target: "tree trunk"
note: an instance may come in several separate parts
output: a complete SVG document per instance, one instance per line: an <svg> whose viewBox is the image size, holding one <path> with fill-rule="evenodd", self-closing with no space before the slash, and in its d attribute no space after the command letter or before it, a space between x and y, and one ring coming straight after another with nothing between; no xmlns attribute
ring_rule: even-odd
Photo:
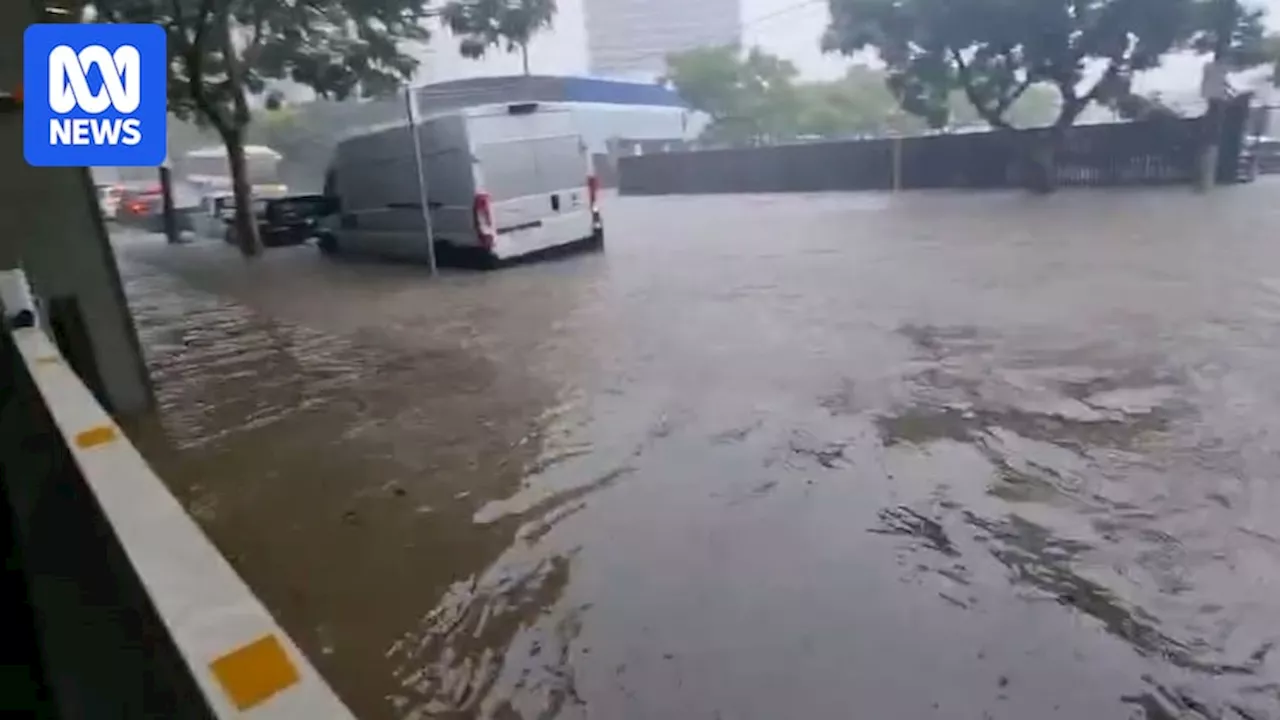
<svg viewBox="0 0 1280 720"><path fill-rule="evenodd" d="M243 75L231 28L232 17L227 13L221 18L222 50L226 65L230 93L232 97L232 116L230 122L220 129L227 151L235 209L234 227L237 244L246 257L258 256L262 250L253 203L251 184L248 176L244 145L244 129L249 123L250 115L244 90Z"/></svg>
<svg viewBox="0 0 1280 720"><path fill-rule="evenodd" d="M161 190L162 204L162 224L167 243L175 244L180 242L180 233L177 222L177 217L173 194L173 188L170 168L166 164L159 167L158 172Z"/></svg>
<svg viewBox="0 0 1280 720"><path fill-rule="evenodd" d="M527 43L521 43L520 48L522 63L522 68L524 76L529 76L530 74L529 48Z"/></svg>
<svg viewBox="0 0 1280 720"><path fill-rule="evenodd" d="M1061 144L1062 136L1055 127L1047 131L1028 134L1029 145L1027 151L1026 173L1024 177L1026 188L1035 194L1050 194L1057 190L1057 156Z"/></svg>
<svg viewBox="0 0 1280 720"><path fill-rule="evenodd" d="M227 150L229 167L231 175L235 214L232 228L237 245L246 257L256 256L261 253L262 248L258 234L257 222L254 211L251 184L248 176L242 129L224 130L222 137Z"/></svg>
<svg viewBox="0 0 1280 720"><path fill-rule="evenodd" d="M1225 102L1217 99L1209 100L1208 107L1200 122L1200 149L1197 155L1196 180L1195 186L1198 191L1205 192L1213 188L1216 184L1220 153L1220 143L1224 128Z"/></svg>
<svg viewBox="0 0 1280 720"><path fill-rule="evenodd" d="M1052 126L1045 131L1030 133L1031 143L1029 155L1027 185L1028 189L1037 194L1050 194L1058 190L1058 180L1057 173L1060 156L1066 142L1068 135L1076 120L1086 106L1088 102L1068 101L1064 106L1058 118Z"/></svg>

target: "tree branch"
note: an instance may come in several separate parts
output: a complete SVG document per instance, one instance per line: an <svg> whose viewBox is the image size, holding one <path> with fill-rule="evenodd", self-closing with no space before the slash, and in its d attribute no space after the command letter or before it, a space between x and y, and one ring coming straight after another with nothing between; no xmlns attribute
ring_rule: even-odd
<svg viewBox="0 0 1280 720"><path fill-rule="evenodd" d="M1109 62L1107 69L1086 95L1081 100L1082 104L1087 106L1089 103L1097 100L1101 92L1106 86L1117 78L1119 74L1119 68L1117 60L1113 58Z"/></svg>
<svg viewBox="0 0 1280 720"><path fill-rule="evenodd" d="M180 0L171 0L171 7L174 18L175 36L181 40L180 47L177 49L185 56L189 51L191 46L191 42L187 35L187 31L186 20L182 12Z"/></svg>
<svg viewBox="0 0 1280 720"><path fill-rule="evenodd" d="M958 50L952 48L950 52L953 60L956 64L963 91L971 104L980 117L994 128L1003 129L1014 129L1002 116L1004 111L994 112L979 99L973 86L974 79L966 63Z"/></svg>
<svg viewBox="0 0 1280 720"><path fill-rule="evenodd" d="M252 67L256 62L265 37L264 32L266 14L262 8L262 4L255 4L255 9L251 39L243 54L243 66Z"/></svg>
<svg viewBox="0 0 1280 720"><path fill-rule="evenodd" d="M998 114L1002 116L1023 96L1034 82L1028 74L1028 77L1015 88L1013 92L1004 98L998 106Z"/></svg>
<svg viewBox="0 0 1280 720"><path fill-rule="evenodd" d="M237 129L245 127L249 121L249 112L244 93L243 68L237 54L232 29L233 17L228 4L218 14L218 28L221 51L227 75L225 86L231 97L232 105L229 125Z"/></svg>
<svg viewBox="0 0 1280 720"><path fill-rule="evenodd" d="M224 133L230 124L228 120L206 92L203 60L206 50L204 46L207 31L211 23L214 10L215 0L201 0L196 21L195 40L188 45L185 57L188 73L188 87L194 103L220 133ZM180 0L172 0L176 6Z"/></svg>

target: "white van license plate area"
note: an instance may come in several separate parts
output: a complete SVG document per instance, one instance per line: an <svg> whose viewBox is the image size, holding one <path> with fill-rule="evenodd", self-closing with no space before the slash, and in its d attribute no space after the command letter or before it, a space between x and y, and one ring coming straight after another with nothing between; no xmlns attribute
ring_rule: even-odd
<svg viewBox="0 0 1280 720"><path fill-rule="evenodd" d="M537 222L507 227L499 226L494 242L493 251L494 255L502 259L518 257L550 248L569 244L589 238L593 232L593 223L590 211L582 211L544 218Z"/></svg>

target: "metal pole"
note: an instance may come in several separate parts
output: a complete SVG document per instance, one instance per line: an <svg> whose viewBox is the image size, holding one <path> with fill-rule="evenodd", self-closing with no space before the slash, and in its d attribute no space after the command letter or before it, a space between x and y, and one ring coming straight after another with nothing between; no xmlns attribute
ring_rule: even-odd
<svg viewBox="0 0 1280 720"><path fill-rule="evenodd" d="M430 215L430 205L428 197L428 185L424 165L423 151L418 126L418 114L416 110L416 103L411 86L405 88L406 107L409 130L413 140L414 156L418 183L419 199L427 242L430 273L434 277L438 272L432 222Z"/></svg>
<svg viewBox="0 0 1280 720"><path fill-rule="evenodd" d="M895 135L893 142L893 192L897 193L901 191L902 187L902 139L900 135Z"/></svg>
<svg viewBox="0 0 1280 720"><path fill-rule="evenodd" d="M902 94L896 90L893 94L895 104L890 116L891 129L893 133L892 144L892 192L899 193L902 188L902 130L899 126L905 115L902 109Z"/></svg>

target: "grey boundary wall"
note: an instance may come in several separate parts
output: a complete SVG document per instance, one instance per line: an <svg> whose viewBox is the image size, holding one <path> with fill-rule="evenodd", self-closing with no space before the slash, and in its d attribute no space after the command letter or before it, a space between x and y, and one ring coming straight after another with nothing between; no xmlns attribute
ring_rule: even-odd
<svg viewBox="0 0 1280 720"><path fill-rule="evenodd" d="M893 189L896 164L900 189L991 189L1023 186L1028 148L1043 140L1045 129L946 134L900 138L831 141L755 147L648 154L622 157L618 162L620 194L627 195L812 192ZM1063 186L1159 185L1191 182L1200 128L1199 119L1160 119L1151 121L1080 126L1071 129L1056 162L1056 180ZM1250 96L1240 96L1228 110L1221 143L1218 182L1225 184L1237 182Z"/></svg>

